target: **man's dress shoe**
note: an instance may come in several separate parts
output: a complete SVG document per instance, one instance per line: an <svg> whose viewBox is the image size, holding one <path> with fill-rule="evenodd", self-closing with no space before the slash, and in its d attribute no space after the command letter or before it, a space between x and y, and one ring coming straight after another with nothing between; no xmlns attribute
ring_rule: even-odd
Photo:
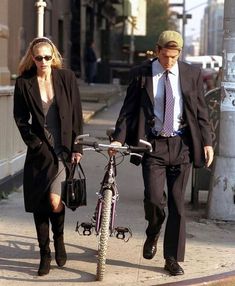
<svg viewBox="0 0 235 286"><path fill-rule="evenodd" d="M143 257L146 259L152 259L155 255L157 251L157 241L156 239L148 238L147 238L144 244L143 251Z"/></svg>
<svg viewBox="0 0 235 286"><path fill-rule="evenodd" d="M167 257L165 261L165 265L164 269L170 273L171 275L175 276L179 275L183 275L184 274L184 270L182 268L175 259L174 257Z"/></svg>

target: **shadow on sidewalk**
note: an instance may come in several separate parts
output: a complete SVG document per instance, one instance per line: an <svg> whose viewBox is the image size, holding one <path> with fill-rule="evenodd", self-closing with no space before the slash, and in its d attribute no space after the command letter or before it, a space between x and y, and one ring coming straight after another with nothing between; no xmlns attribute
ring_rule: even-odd
<svg viewBox="0 0 235 286"><path fill-rule="evenodd" d="M26 236L9 233L0 233L0 236L4 237L0 242L0 254L1 252L0 265L1 271L3 275L0 276L0 280L2 279L11 282L11 281L32 282L61 282L95 282L95 270L94 274L81 270L65 266L59 270L63 272L58 278L58 272L53 272L53 270L59 269L53 260L52 261L51 270L52 270L48 276L40 277L37 276L37 271L39 263L39 251L37 245L37 239L30 236ZM73 248L79 250L76 252L68 252L68 260L67 265L76 260L78 264L84 262L94 264L92 268L96 269L97 255L97 250L86 247L82 247L74 244L65 243L66 247L70 249ZM106 265L115 266L126 268L133 268L155 272L164 273L162 267L140 265L124 261L112 259L106 259ZM54 258L53 247L52 249L52 258ZM36 276L39 280L35 281ZM22 274L26 277L25 278L21 276ZM74 274L76 277L72 277Z"/></svg>

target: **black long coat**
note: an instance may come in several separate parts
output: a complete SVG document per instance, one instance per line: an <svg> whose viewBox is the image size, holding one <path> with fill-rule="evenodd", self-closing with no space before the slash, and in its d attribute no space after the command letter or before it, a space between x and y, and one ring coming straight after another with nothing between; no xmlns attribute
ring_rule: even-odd
<svg viewBox="0 0 235 286"><path fill-rule="evenodd" d="M124 144L125 142L130 145L138 145L139 140L140 138L146 140L154 121L154 101L152 77L152 61L148 60L141 65L134 68L131 72L131 80L127 89L127 93L117 121L115 131L113 135L113 140L116 140ZM208 108L207 108L203 92L203 83L200 69L179 61L179 70L180 82L183 99L183 109L185 120L188 124L192 140L192 144L191 157L195 167L200 167L205 164L204 145L212 146L211 130L208 115Z"/></svg>
<svg viewBox="0 0 235 286"><path fill-rule="evenodd" d="M17 78L15 86L14 97L14 118L21 134L23 140L27 146L27 151L24 169L23 187L24 193L25 210L28 212L40 212L49 210L48 189L58 170L58 160L48 141L47 137L44 130L44 121L45 121L36 73L33 69L31 72ZM81 147L74 144L74 140L77 135L82 134L82 128L83 124L82 117L82 111L79 91L75 75L72 71L63 69L52 69L52 77L55 96L58 108L61 130L61 141L63 149L67 152L82 152ZM68 165L70 158L68 157Z"/></svg>

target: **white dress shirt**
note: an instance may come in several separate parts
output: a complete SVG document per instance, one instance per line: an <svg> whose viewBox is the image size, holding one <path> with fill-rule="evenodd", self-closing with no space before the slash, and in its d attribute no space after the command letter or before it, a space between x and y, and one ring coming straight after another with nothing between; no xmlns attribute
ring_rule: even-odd
<svg viewBox="0 0 235 286"><path fill-rule="evenodd" d="M155 125L154 128L155 131L161 131L163 127L164 115L164 73L165 71L158 60L154 60L152 64L152 71L154 102ZM174 124L173 122L174 131L177 131L182 121L183 105L182 94L180 86L179 70L178 65L178 61L169 71L168 75L171 85L173 93L174 101Z"/></svg>

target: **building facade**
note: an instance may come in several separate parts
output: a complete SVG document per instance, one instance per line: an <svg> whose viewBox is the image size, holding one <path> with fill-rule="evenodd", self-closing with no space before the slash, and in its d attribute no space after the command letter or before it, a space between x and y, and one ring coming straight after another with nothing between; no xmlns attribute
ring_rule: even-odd
<svg viewBox="0 0 235 286"><path fill-rule="evenodd" d="M223 28L224 6L224 0L208 0L208 4L204 12L204 18L201 27L202 27L201 32L201 43L200 48L201 46L200 53L202 55L222 55L223 43Z"/></svg>
<svg viewBox="0 0 235 286"><path fill-rule="evenodd" d="M22 173L22 169L24 164L26 147L22 140L14 122L13 115L13 100L14 86L18 65L21 58L24 54L30 41L37 36L37 2L42 2L43 0L1 0L0 3L0 139L0 194L4 185L9 185L8 181ZM117 0L109 0L105 1L99 0L44 0L46 4L44 11L44 36L51 38L58 48L64 59L65 67L72 68L80 79L84 77L83 53L87 41L92 39L96 42L97 56L101 57L103 64L103 71L101 81L107 78L109 81L109 63L111 59L115 57L117 51L121 50L121 46L115 45L115 47L111 47L111 38L115 39L114 34L120 30L120 26L116 26L119 14L124 2Z"/></svg>

